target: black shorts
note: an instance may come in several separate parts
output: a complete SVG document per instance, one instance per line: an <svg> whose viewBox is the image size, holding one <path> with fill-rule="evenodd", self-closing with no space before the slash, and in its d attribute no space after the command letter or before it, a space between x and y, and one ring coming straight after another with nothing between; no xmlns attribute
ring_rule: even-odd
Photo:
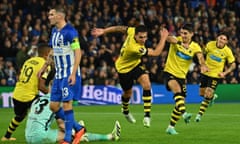
<svg viewBox="0 0 240 144"><path fill-rule="evenodd" d="M168 85L168 82L171 80L176 80L179 84L181 88L181 93L184 93L186 95L187 90L186 89L186 79L178 78L171 74L167 72L164 72L163 77L164 75L164 83L166 87L167 90L170 91L170 89Z"/></svg>
<svg viewBox="0 0 240 144"><path fill-rule="evenodd" d="M32 101L26 102L22 102L17 100L13 98L14 110L15 115L18 116L25 116L30 108L32 103L38 96L36 96Z"/></svg>
<svg viewBox="0 0 240 144"><path fill-rule="evenodd" d="M209 87L215 90L216 90L217 86L221 79L217 78L213 78L202 74L200 76L200 88L204 88Z"/></svg>
<svg viewBox="0 0 240 144"><path fill-rule="evenodd" d="M145 67L140 64L141 65L136 66L134 69L127 73L118 73L119 77L119 81L122 89L125 91L131 89L133 85L135 80L136 80L143 74L148 74L148 72L145 68Z"/></svg>

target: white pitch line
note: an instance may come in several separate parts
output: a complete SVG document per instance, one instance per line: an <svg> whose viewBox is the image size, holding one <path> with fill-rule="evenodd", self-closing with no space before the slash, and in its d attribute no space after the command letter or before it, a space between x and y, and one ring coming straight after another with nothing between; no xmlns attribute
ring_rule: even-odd
<svg viewBox="0 0 240 144"><path fill-rule="evenodd" d="M75 111L74 113L77 113L87 115L91 114L98 115L104 115L102 114L107 115L118 115L122 113L120 112L118 113L114 112L116 113L106 112L99 112L101 113L97 112L79 112ZM225 114L227 113L223 114L221 113L215 114L207 113L204 115L209 116L219 116L228 117L226 116L235 117L240 117L240 114ZM170 115L170 113L150 113L153 115ZM132 112L133 115L141 115L144 113L136 113Z"/></svg>

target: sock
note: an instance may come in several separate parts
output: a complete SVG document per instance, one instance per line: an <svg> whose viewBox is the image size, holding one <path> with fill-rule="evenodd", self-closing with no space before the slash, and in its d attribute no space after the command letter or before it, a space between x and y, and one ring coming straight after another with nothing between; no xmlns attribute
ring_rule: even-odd
<svg viewBox="0 0 240 144"><path fill-rule="evenodd" d="M170 125L173 127L176 125L177 121L181 118L181 114L183 114L178 110L179 109L175 106L174 110L172 112L170 121Z"/></svg>
<svg viewBox="0 0 240 144"><path fill-rule="evenodd" d="M144 117L150 117L151 106L152 98L151 91L149 90L144 90L143 93L142 100L143 98L144 106L144 113L145 113Z"/></svg>
<svg viewBox="0 0 240 144"><path fill-rule="evenodd" d="M87 133L88 137L88 140L91 141L107 141L112 139L112 135L110 134L101 134L91 133Z"/></svg>
<svg viewBox="0 0 240 144"><path fill-rule="evenodd" d="M124 111L121 111L125 114L128 114L129 112L129 107L128 109L129 105L129 102L130 98L126 98L122 96L122 110Z"/></svg>
<svg viewBox="0 0 240 144"><path fill-rule="evenodd" d="M54 114L56 114L56 118L61 118L59 119L65 120L65 118L64 111L62 107L60 107L60 109Z"/></svg>
<svg viewBox="0 0 240 144"><path fill-rule="evenodd" d="M82 126L77 122L74 120L73 125L74 130L77 132L83 128L83 126Z"/></svg>
<svg viewBox="0 0 240 144"><path fill-rule="evenodd" d="M204 99L201 103L200 108L198 114L202 116L205 112L207 109L211 100L207 99Z"/></svg>
<svg viewBox="0 0 240 144"><path fill-rule="evenodd" d="M70 143L72 139L72 130L74 121L73 110L67 110L69 111L64 111L65 119L64 123L65 125L65 134L64 141L68 142Z"/></svg>
<svg viewBox="0 0 240 144"><path fill-rule="evenodd" d="M175 103L178 110L179 111L183 114L186 110L185 101L185 97L180 95L179 93L176 93L174 96Z"/></svg>
<svg viewBox="0 0 240 144"><path fill-rule="evenodd" d="M59 118L63 120L65 119L64 112L62 108L61 108L54 114L56 114L56 118ZM73 125L73 127L75 131L78 131L83 127L79 124L77 124L79 123L74 120Z"/></svg>
<svg viewBox="0 0 240 144"><path fill-rule="evenodd" d="M19 125L21 121L23 121L24 118L17 116L16 116L13 118L12 119L9 125L7 132L5 133L5 137L9 139L10 138L12 134L16 129Z"/></svg>

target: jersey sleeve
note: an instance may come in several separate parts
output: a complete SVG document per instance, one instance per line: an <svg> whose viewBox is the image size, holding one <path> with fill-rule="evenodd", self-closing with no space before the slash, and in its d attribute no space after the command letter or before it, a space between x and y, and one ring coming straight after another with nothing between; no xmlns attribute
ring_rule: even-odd
<svg viewBox="0 0 240 144"><path fill-rule="evenodd" d="M230 48L229 48L228 52L228 56L227 59L228 63L233 63L235 60L235 58Z"/></svg>
<svg viewBox="0 0 240 144"><path fill-rule="evenodd" d="M79 49L80 47L79 39L78 32L77 33L76 29L72 29L70 33L70 37L71 45L72 50Z"/></svg>
<svg viewBox="0 0 240 144"><path fill-rule="evenodd" d="M132 35L133 34L134 36L135 32L135 28L133 27L128 27L127 32L128 35Z"/></svg>

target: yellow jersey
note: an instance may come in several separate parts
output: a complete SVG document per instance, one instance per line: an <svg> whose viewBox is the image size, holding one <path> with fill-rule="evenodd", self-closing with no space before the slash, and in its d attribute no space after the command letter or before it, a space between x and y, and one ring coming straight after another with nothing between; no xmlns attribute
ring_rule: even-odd
<svg viewBox="0 0 240 144"><path fill-rule="evenodd" d="M223 72L224 66L227 60L228 63L233 63L235 60L235 58L233 54L231 49L226 45L222 48L217 48L216 43L216 41L212 41L208 42L205 49L206 53L206 65L208 66L209 70L209 72L202 73L210 77L217 78L221 78L217 75L221 72Z"/></svg>
<svg viewBox="0 0 240 144"><path fill-rule="evenodd" d="M135 67L141 63L141 57L146 54L147 50L148 49L144 46L146 45L142 45L138 43L137 43L134 37L135 33L135 28L133 27L129 27L127 31L127 37L121 49L120 54L120 55L116 61L115 66L118 72L121 73L126 73L130 71L135 68Z"/></svg>
<svg viewBox="0 0 240 144"><path fill-rule="evenodd" d="M175 76L175 77L185 79L191 63L192 63L193 58L196 53L202 52L201 48L196 42L192 41L189 46L189 48L184 48L182 45L176 44L171 43L170 46L168 55L164 70L164 71L169 73ZM178 42L179 41L183 41L181 37L177 37Z"/></svg>
<svg viewBox="0 0 240 144"><path fill-rule="evenodd" d="M23 102L27 102L33 100L38 93L38 82L39 82L37 74L43 66L45 62L45 59L41 57L33 57L29 59L22 65L21 72L19 76L19 79L13 92L13 98L19 101ZM48 75L43 75L44 77L45 78Z"/></svg>

